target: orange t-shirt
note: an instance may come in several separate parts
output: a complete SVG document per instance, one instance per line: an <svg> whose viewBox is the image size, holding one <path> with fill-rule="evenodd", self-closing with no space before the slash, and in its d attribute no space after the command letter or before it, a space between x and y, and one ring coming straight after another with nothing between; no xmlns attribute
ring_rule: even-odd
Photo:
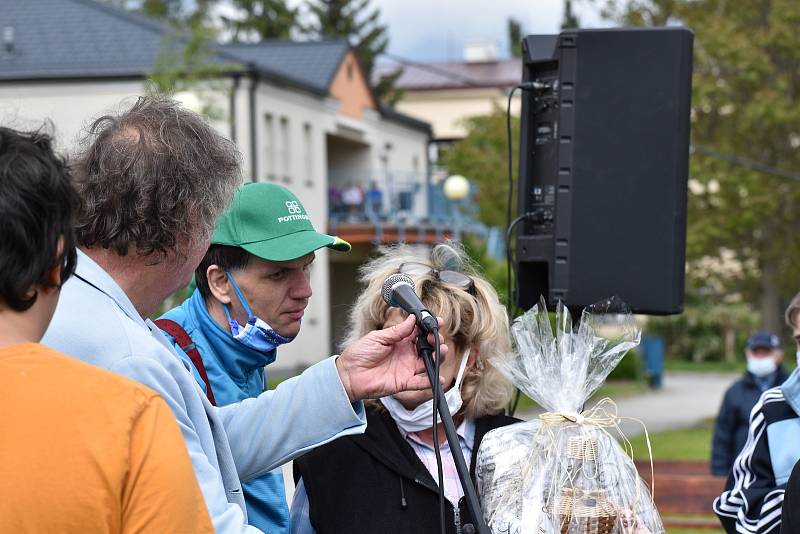
<svg viewBox="0 0 800 534"><path fill-rule="evenodd" d="M164 401L153 391L141 384L70 358L41 345L30 343L0 349L0 532L117 533L212 533L213 529L182 436L172 413Z"/></svg>

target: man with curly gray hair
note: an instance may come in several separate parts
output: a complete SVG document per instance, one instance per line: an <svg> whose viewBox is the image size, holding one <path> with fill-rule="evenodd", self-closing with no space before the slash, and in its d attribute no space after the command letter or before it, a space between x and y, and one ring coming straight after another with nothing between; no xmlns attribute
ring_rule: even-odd
<svg viewBox="0 0 800 534"><path fill-rule="evenodd" d="M239 155L232 143L213 130L202 118L163 97L143 97L122 114L105 116L94 122L76 166L76 184L82 202L75 227L79 249L75 275L64 285L58 307L43 342L78 359L127 376L154 389L166 400L179 424L216 532L259 532L248 524L241 482L257 478L298 455L342 435L364 432L366 423L361 399L426 387L427 379L411 343L415 328L413 319L386 331L372 332L348 347L340 356L326 359L274 391L221 408L212 405L175 349L149 318L168 295L186 285L209 247L214 222L227 205L240 182Z"/></svg>

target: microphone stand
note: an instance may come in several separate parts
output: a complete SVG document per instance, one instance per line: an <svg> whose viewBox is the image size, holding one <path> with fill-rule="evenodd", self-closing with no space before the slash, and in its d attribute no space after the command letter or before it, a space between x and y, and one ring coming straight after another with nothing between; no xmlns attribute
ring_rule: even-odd
<svg viewBox="0 0 800 534"><path fill-rule="evenodd" d="M434 392L438 397L438 412L444 427L449 446L464 493L468 510L471 516L474 528L473 532L480 534L492 534L485 523L479 501L465 461L451 415L445 398L439 383L439 379L435 374L435 369L432 357L434 349L427 340L427 332L421 330L416 339L416 345L418 353L423 360ZM466 524L461 526L465 534L470 534ZM442 493L444 488L439 488Z"/></svg>

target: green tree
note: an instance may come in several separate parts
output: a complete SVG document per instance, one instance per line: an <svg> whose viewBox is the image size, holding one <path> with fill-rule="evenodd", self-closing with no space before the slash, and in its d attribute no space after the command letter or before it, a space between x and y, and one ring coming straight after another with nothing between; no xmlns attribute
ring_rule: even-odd
<svg viewBox="0 0 800 534"><path fill-rule="evenodd" d="M234 41L238 41L243 37L254 35L260 39L275 38L288 39L297 27L299 9L289 7L285 0L231 0L231 4L240 11L241 16L231 17L221 17L225 26L232 31L232 37Z"/></svg>
<svg viewBox="0 0 800 534"><path fill-rule="evenodd" d="M165 36L162 42L162 48L153 69L148 76L148 80L155 91L169 94L206 84L216 79L219 74L234 67L230 65L217 64L211 61L211 57L216 52L215 32L203 24L193 23L186 29L178 28Z"/></svg>
<svg viewBox="0 0 800 534"><path fill-rule="evenodd" d="M173 20L179 20L182 15L182 4L181 0L142 0L140 5L137 10L141 13L148 16L157 18Z"/></svg>
<svg viewBox="0 0 800 534"><path fill-rule="evenodd" d="M659 25L679 23L691 28L695 34L692 104L692 141L699 149L691 157L687 255L691 272L700 263L715 259L721 272L727 267L738 275L716 277L716 295L739 293L750 303L760 308L762 326L775 331L781 331L781 309L785 298L798 290L800 257L797 234L800 223L800 182L757 171L746 165L735 165L714 154L724 154L755 161L770 167L792 171L800 171L800 31L800 3L792 0L611 0L604 3L604 14L627 25Z"/></svg>
<svg viewBox="0 0 800 534"><path fill-rule="evenodd" d="M522 48L521 43L523 36L523 32L521 24L517 19L509 18L507 21L507 29L509 44L509 53L511 57L521 57L522 53Z"/></svg>
<svg viewBox="0 0 800 534"><path fill-rule="evenodd" d="M571 0L564 0L564 14L561 26L562 29L571 28L578 28L580 24L579 20L573 11L572 2Z"/></svg>
<svg viewBox="0 0 800 534"><path fill-rule="evenodd" d="M483 223L492 226L506 227L506 212L508 189L508 152L505 110L496 107L492 114L465 119L465 123L468 135L443 154L442 161L451 174L461 174L477 185L476 201L480 209L480 218ZM517 162L517 154L519 118L512 117L513 151L512 161ZM516 162L512 168L516 175Z"/></svg>
<svg viewBox="0 0 800 534"><path fill-rule="evenodd" d="M373 74L376 58L386 52L389 41L386 26L380 22L380 10L371 6L369 0L308 0L306 4L311 20L304 28L305 33L315 38L345 38L353 47L369 83L373 83ZM375 84L374 89L377 96L386 103L393 105L401 96L394 88L395 81L403 73L401 69L392 74L384 77Z"/></svg>

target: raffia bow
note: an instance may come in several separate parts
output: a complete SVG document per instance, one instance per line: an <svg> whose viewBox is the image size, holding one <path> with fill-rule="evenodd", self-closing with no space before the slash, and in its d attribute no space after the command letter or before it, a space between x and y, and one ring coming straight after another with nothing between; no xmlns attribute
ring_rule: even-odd
<svg viewBox="0 0 800 534"><path fill-rule="evenodd" d="M606 397L600 401L591 408L581 413L555 412L546 412L539 415L539 419L544 423L550 425L568 423L574 423L580 425L586 424L595 426L601 428L618 428L622 418L618 416L617 407L613 400ZM605 408L608 404L609 408Z"/></svg>
<svg viewBox="0 0 800 534"><path fill-rule="evenodd" d="M629 417L622 417L618 415L618 409L616 404L612 399L605 397L599 401L591 408L581 413L557 412L546 412L539 415L539 418L545 426L569 424L582 425L591 425L597 427L612 438L614 437L607 429L614 429L620 437L626 454L633 460L633 446L620 427L620 423L624 420L634 421L642 425L648 450L648 455L651 471L651 499L654 499L655 492L654 477L654 469L651 443L646 426L640 419Z"/></svg>

